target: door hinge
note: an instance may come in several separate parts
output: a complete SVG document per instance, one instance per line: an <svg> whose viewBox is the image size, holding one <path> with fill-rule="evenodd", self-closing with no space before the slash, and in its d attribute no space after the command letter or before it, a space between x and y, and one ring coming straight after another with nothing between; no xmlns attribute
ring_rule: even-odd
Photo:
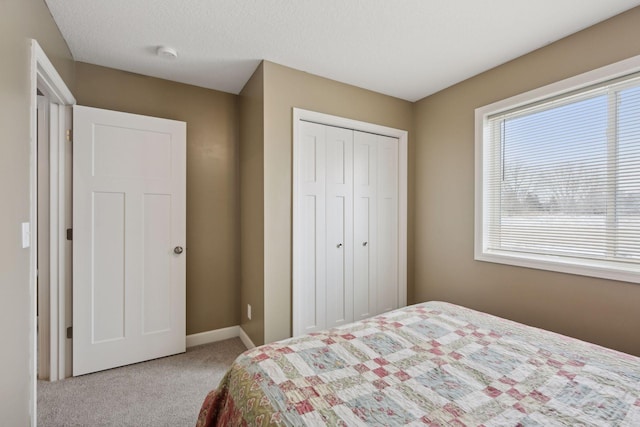
<svg viewBox="0 0 640 427"><path fill-rule="evenodd" d="M72 129L67 129L66 132L66 137L67 141L72 142L73 138L73 136Z"/></svg>
<svg viewBox="0 0 640 427"><path fill-rule="evenodd" d="M67 230L66 228L66 240L71 241L73 237L72 232L72 228L68 228Z"/></svg>
<svg viewBox="0 0 640 427"><path fill-rule="evenodd" d="M73 331L72 332L72 327L67 327L66 332L66 338L68 339L72 339Z"/></svg>

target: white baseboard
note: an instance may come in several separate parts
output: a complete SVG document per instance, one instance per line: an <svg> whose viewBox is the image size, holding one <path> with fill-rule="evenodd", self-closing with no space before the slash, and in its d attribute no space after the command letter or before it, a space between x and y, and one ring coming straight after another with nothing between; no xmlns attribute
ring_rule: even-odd
<svg viewBox="0 0 640 427"><path fill-rule="evenodd" d="M220 341L232 338L239 337L248 350L255 347L255 346L249 337L240 326L232 326L230 327L214 330L193 334L186 336L186 347L188 348L196 346Z"/></svg>
<svg viewBox="0 0 640 427"><path fill-rule="evenodd" d="M247 349L252 349L256 347L255 345L250 338L242 328L243 327L238 326L239 330L239 336L241 340Z"/></svg>
<svg viewBox="0 0 640 427"><path fill-rule="evenodd" d="M230 327L193 334L186 336L186 346L187 348L199 345L211 343L220 341L240 336L239 332L240 328L239 326L232 326Z"/></svg>

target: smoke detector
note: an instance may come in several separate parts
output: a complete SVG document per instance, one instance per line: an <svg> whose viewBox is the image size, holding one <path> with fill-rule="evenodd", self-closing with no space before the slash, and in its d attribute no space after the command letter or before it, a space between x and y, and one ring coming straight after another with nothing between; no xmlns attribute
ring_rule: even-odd
<svg viewBox="0 0 640 427"><path fill-rule="evenodd" d="M177 58L178 54L176 50L173 48L166 46L159 46L156 51L157 55L164 58L173 59Z"/></svg>

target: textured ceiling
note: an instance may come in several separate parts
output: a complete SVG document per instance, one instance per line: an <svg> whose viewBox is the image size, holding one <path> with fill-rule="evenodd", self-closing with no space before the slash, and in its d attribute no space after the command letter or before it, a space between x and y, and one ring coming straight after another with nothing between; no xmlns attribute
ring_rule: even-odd
<svg viewBox="0 0 640 427"><path fill-rule="evenodd" d="M639 0L305 0L45 0L76 60L233 93L239 92L262 59L403 99L414 101L640 4ZM171 60L154 55L156 47L167 44L179 51L179 59Z"/></svg>

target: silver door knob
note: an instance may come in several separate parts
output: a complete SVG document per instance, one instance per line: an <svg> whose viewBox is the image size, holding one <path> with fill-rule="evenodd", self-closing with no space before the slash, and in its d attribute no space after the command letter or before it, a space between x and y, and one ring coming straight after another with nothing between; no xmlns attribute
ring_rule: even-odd
<svg viewBox="0 0 640 427"><path fill-rule="evenodd" d="M183 247L179 246L176 246L174 249L174 253L176 254L180 254L183 253Z"/></svg>
<svg viewBox="0 0 640 427"><path fill-rule="evenodd" d="M337 248L341 248L342 247L342 243L338 243L340 244L337 244Z"/></svg>

